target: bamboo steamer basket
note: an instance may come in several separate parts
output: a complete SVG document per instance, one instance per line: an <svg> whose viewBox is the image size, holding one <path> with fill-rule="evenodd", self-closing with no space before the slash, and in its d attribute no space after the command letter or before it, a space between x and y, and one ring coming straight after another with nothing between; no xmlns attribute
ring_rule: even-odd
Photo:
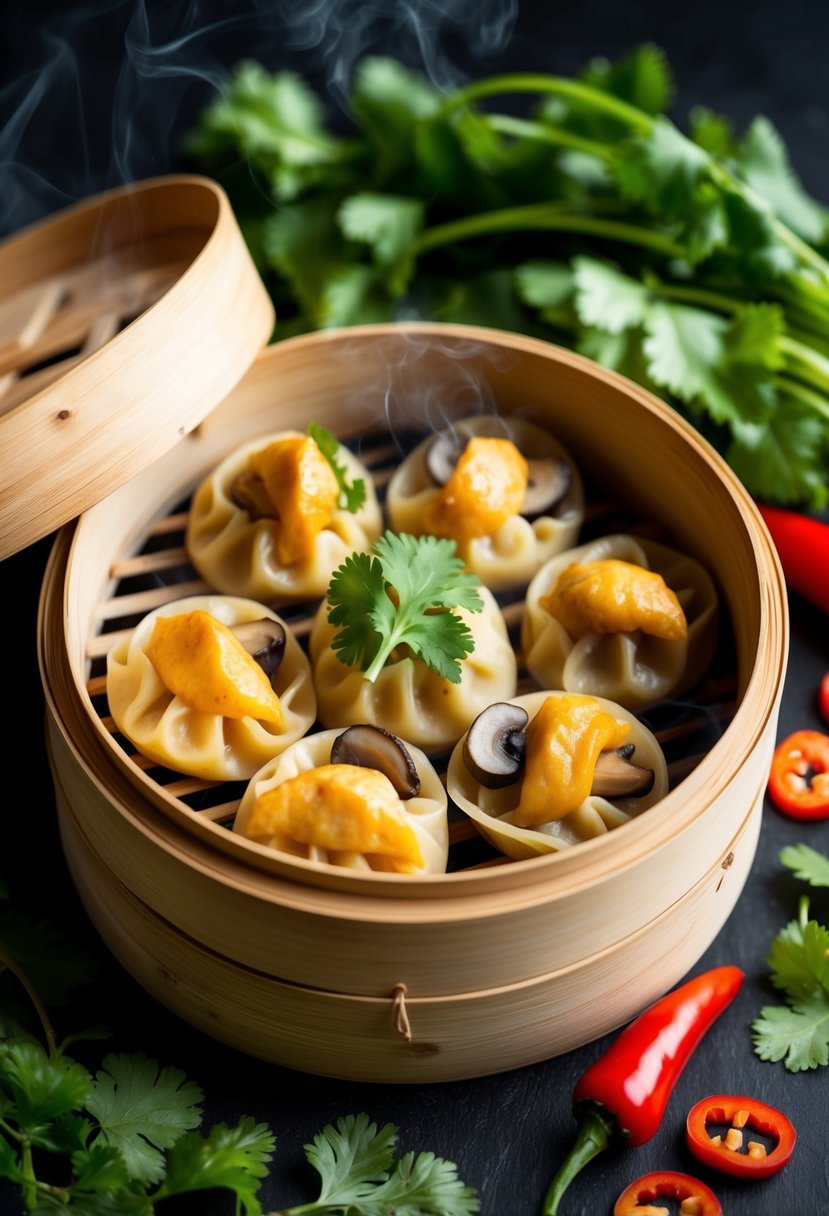
<svg viewBox="0 0 829 1216"><path fill-rule="evenodd" d="M575 1048L621 1025L682 978L720 931L739 896L754 858L782 691L788 639L785 587L775 551L753 503L726 465L687 423L649 393L584 358L535 339L472 327L406 323L330 331L290 339L261 351L240 383L184 438L57 533L44 581L39 612L39 656L47 704L47 739L65 855L80 895L108 947L147 990L185 1019L224 1042L268 1061L342 1079L412 1083L454 1080L504 1071ZM182 543L189 495L226 453L261 435L318 421L361 452L382 494L403 431L423 432L470 412L470 392L505 413L519 412L555 434L590 478L598 528L607 508L595 500L595 486L632 519L667 530L675 546L703 563L718 585L724 638L716 669L688 701L690 716L715 734L701 745L673 722L661 734L670 753L671 790L661 802L623 826L569 850L518 862L498 857L461 816L450 825L450 873L429 877L350 873L280 856L229 831L241 790L158 772L126 749L106 711L104 660L109 647L154 606L207 590L190 565ZM503 605L513 631L520 621L521 597ZM302 640L311 622L301 611L289 620Z"/></svg>
<svg viewBox="0 0 829 1216"><path fill-rule="evenodd" d="M274 316L221 189L205 179L180 177L143 183L90 200L0 246L0 440L14 457L0 495L0 557L57 529L40 596L37 649L47 706L47 745L66 860L89 915L112 952L149 992L203 1031L264 1060L344 1079L416 1083L460 1079L515 1068L574 1048L622 1024L683 977L727 920L753 863L778 716L788 641L785 583L759 512L729 469L689 425L647 392L577 355L533 339L474 327L421 324L380 325L306 335L264 349ZM449 873L430 877L351 873L280 856L230 831L243 786L213 785L152 767L118 735L106 706L105 657L110 647L153 607L208 590L188 561L183 538L190 494L226 453L262 435L319 421L361 454L381 496L405 441L483 407L536 420L566 447L590 483L593 531L652 528L707 567L720 594L723 641L713 670L657 733L669 756L670 793L638 819L575 848L521 862L501 858L458 811L452 817ZM278 607L303 645L310 626L309 610ZM513 637L517 638L523 593L500 597Z"/></svg>

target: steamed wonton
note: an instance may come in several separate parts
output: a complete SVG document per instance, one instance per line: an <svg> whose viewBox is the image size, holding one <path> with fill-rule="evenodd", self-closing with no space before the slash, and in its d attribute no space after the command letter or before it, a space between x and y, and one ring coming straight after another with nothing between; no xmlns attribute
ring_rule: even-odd
<svg viewBox="0 0 829 1216"><path fill-rule="evenodd" d="M382 519L371 476L359 460L344 446L340 444L335 459L345 467L349 481L363 480L366 494L364 503L355 514L335 505L325 523L299 554L280 555L280 543L291 542L298 523L307 522L309 513L300 502L296 517L281 534L279 519L257 516L257 510L241 507L234 499L234 488L245 475L255 475L257 462L270 445L278 441L308 439L298 431L284 431L251 441L226 457L196 489L189 512L186 539L189 558L205 580L220 592L248 597L265 602L309 599L324 595L333 570L353 551L367 550L381 531Z"/></svg>
<svg viewBox="0 0 829 1216"><path fill-rule="evenodd" d="M464 760L464 739L460 740L452 752L447 773L447 789L450 797L474 822L479 831L501 852L514 859L524 859L562 850L610 831L652 806L668 792L667 768L662 750L653 734L628 711L614 702L596 697L598 706L619 721L630 724L624 742L635 746L631 762L654 772L652 788L644 796L608 799L591 793L574 809L560 818L528 826L519 826L509 821L521 803L522 781L520 776L516 781L501 788L486 788L470 772ZM511 704L524 707L531 722L542 708L548 697L567 697L566 693L542 691L513 698Z"/></svg>
<svg viewBox="0 0 829 1216"><path fill-rule="evenodd" d="M302 831L303 839L270 825L266 804L257 802L268 792L298 776L331 765L331 745L342 732L338 728L311 734L299 740L253 776L240 803L234 823L235 832L269 848L318 864L327 864L358 871L395 872L423 874L443 873L446 868L448 851L447 797L439 776L423 752L406 742L421 784L417 796L400 800L393 792L388 804L389 814L402 832L409 834L421 861L410 869L402 867L390 852L373 854L357 849L337 850L312 842L313 831ZM318 797L313 810L321 816L331 811L334 822L344 815L343 798L330 807Z"/></svg>
<svg viewBox="0 0 829 1216"><path fill-rule="evenodd" d="M718 598L712 579L698 562L662 544L616 533L559 554L540 570L528 587L521 633L521 647L527 669L541 686L606 697L633 710L666 698L681 696L702 678L713 656L717 641ZM679 603L687 625L687 637L658 637L639 629L616 632L587 632L575 637L542 605L570 565L612 561L632 565L658 574Z"/></svg>
<svg viewBox="0 0 829 1216"><path fill-rule="evenodd" d="M283 624L273 611L254 601L238 597L198 596L171 602L145 616L129 637L115 645L108 655L107 692L110 711L118 728L145 757L176 771L212 781L249 779L261 766L303 735L315 721L316 703L308 659L286 625L284 656L269 682L281 710L269 720L249 715L231 717L197 708L179 693L172 692L165 684L149 656L157 619L204 612L226 627L267 618Z"/></svg>
<svg viewBox="0 0 829 1216"><path fill-rule="evenodd" d="M479 588L484 610L475 614L462 608L455 610L471 631L475 644L474 651L461 661L461 681L456 684L446 680L418 660L406 656L384 666L374 682L365 679L362 670L342 663L331 645L336 630L328 621L328 604L324 601L316 614L310 637L309 648L320 723L330 728L364 722L379 725L430 753L450 748L480 711L492 702L513 696L516 688L517 663L504 618L494 596L484 587Z"/></svg>
<svg viewBox="0 0 829 1216"><path fill-rule="evenodd" d="M584 518L584 494L581 478L568 453L550 434L525 419L492 414L469 418L451 425L446 434L457 436L461 444L470 439L509 440L525 460L544 462L545 469L561 462L569 486L561 499L550 508L528 518L515 505L504 507L510 513L486 535L458 536L456 523L448 520L439 507L442 488L429 472L428 454L435 437L426 438L407 456L390 480L387 493L387 510L393 530L418 535L430 532L457 540L457 554L487 587L497 590L526 583L545 561L574 543ZM493 497L491 484L481 488L480 511L485 522ZM456 515L464 526L475 513L471 499L460 504ZM486 478L488 460L484 455L481 467ZM429 522L432 516L446 528ZM490 528L490 523L482 522L481 527Z"/></svg>

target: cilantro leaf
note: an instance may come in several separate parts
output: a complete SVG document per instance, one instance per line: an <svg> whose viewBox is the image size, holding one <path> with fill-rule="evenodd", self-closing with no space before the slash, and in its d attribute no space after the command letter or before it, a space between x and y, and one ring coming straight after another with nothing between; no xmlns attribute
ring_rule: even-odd
<svg viewBox="0 0 829 1216"><path fill-rule="evenodd" d="M386 280L393 295L400 295L406 288L414 267L414 241L423 226L426 205L419 199L364 192L352 195L339 207L338 220L344 234L351 240L367 244L370 248L376 265L386 271Z"/></svg>
<svg viewBox="0 0 829 1216"><path fill-rule="evenodd" d="M787 1070L791 1072L804 1071L829 1064L829 1003L824 995L817 994L812 997L794 1001L788 1006L768 1006L763 1008L759 1017L753 1021L752 1028L756 1054L762 1059L774 1062L783 1060Z"/></svg>
<svg viewBox="0 0 829 1216"><path fill-rule="evenodd" d="M394 1125L386 1124L380 1130L364 1112L356 1116L350 1115L338 1118L335 1125L326 1125L305 1148L306 1157L320 1175L322 1181L318 1204L331 1206L340 1205L348 1207L371 1196L377 1183L383 1182L388 1178L393 1162L397 1131Z"/></svg>
<svg viewBox="0 0 829 1216"><path fill-rule="evenodd" d="M780 861L786 866L793 870L797 877L817 887L829 887L829 857L804 844L783 847L780 854Z"/></svg>
<svg viewBox="0 0 829 1216"><path fill-rule="evenodd" d="M376 1187L370 1201L361 1203L359 1210L362 1216L382 1216L392 1210L402 1216L470 1216L481 1209L476 1190L467 1186L458 1178L456 1165L427 1152L416 1155L410 1151L397 1161L395 1170L387 1180Z"/></svg>
<svg viewBox="0 0 829 1216"><path fill-rule="evenodd" d="M646 113L656 115L665 111L671 103L674 91L674 83L671 70L664 51L653 43L646 43L636 49L614 64L604 59L593 59L580 77L584 82L622 99Z"/></svg>
<svg viewBox="0 0 829 1216"><path fill-rule="evenodd" d="M432 116L438 110L440 95L427 79L393 59L373 56L361 60L356 69L351 100L351 111L355 120L375 147L387 174L407 160L414 131L422 120Z"/></svg>
<svg viewBox="0 0 829 1216"><path fill-rule="evenodd" d="M307 314L312 324L318 324L325 290L337 266L347 265L346 243L336 222L339 199L321 195L287 204L268 217L264 225L263 248L267 262L287 278L296 300Z"/></svg>
<svg viewBox="0 0 829 1216"><path fill-rule="evenodd" d="M247 61L238 66L224 94L203 110L197 129L188 136L185 147L190 155L210 161L220 160L231 155L240 156L256 165L267 177L278 200L290 200L312 186L332 186L345 181L343 167L351 153L346 144L325 130L323 107L316 95L299 75L289 70L270 75L258 63Z"/></svg>
<svg viewBox="0 0 829 1216"><path fill-rule="evenodd" d="M2 1103L5 1119L13 1119L37 1144L40 1137L47 1134L51 1121L84 1105L90 1090L91 1077L83 1066L61 1055L50 1056L39 1043L26 1038L18 1040L8 1040L0 1046L0 1094L5 1099Z"/></svg>
<svg viewBox="0 0 829 1216"><path fill-rule="evenodd" d="M801 394L779 389L777 409L765 420L740 422L732 428L734 438L726 450L726 458L736 474L760 498L771 503L799 502L808 504L814 510L822 510L829 501L826 470L829 459L829 427L820 414L803 402Z"/></svg>
<svg viewBox="0 0 829 1216"><path fill-rule="evenodd" d="M463 562L456 556L454 541L431 536L415 537L405 533L396 535L389 530L372 545L373 555L359 553L351 555L335 572L328 589L328 620L337 629L331 645L342 663L362 668L366 679L374 681L397 647L405 646L436 673L453 683L461 682L461 660L474 649L474 640L468 625L453 610L483 611L478 578L464 570Z"/></svg>
<svg viewBox="0 0 829 1216"><path fill-rule="evenodd" d="M184 1132L199 1125L202 1116L199 1106L203 1096L200 1087L187 1081L182 1070L169 1067L159 1069L157 1062L142 1055L109 1054L103 1061L102 1068L96 1075L86 1106L99 1125L99 1141L120 1149L130 1174L136 1181L146 1184L158 1181L164 1173L164 1162L160 1149L169 1149Z"/></svg>
<svg viewBox="0 0 829 1216"><path fill-rule="evenodd" d="M246 1216L260 1216L262 1209L257 1196L262 1180L267 1174L275 1143L274 1136L266 1125L245 1116L234 1129L222 1124L212 1127L206 1138L192 1132L179 1139L171 1149L168 1158L168 1174L154 1198L164 1198L173 1195L217 1188L229 1189L236 1195L239 1212Z"/></svg>
<svg viewBox="0 0 829 1216"><path fill-rule="evenodd" d="M795 232L806 240L818 245L826 239L829 211L808 196L792 168L782 139L772 123L764 116L755 118L737 151L736 160L738 174L748 185L769 202L778 216Z"/></svg>
<svg viewBox="0 0 829 1216"><path fill-rule="evenodd" d="M820 987L829 993L829 931L813 919L802 926L798 921L791 921L774 940L767 961L772 968L771 981L776 987L785 991L788 996L796 999L813 993Z"/></svg>
<svg viewBox="0 0 829 1216"><path fill-rule="evenodd" d="M335 475L340 489L339 507L355 514L365 502L366 494L364 480L359 478L349 481L349 469L338 457L340 445L335 436L322 425L312 421L308 426L308 434L316 443Z"/></svg>
<svg viewBox="0 0 829 1216"><path fill-rule="evenodd" d="M390 321L394 319L394 303L386 291L383 273L373 266L355 264L335 269L326 282L320 301L318 323L321 328L327 328Z"/></svg>
<svg viewBox="0 0 829 1216"><path fill-rule="evenodd" d="M645 286L606 263L586 257L578 257L573 260L576 310L582 323L589 327L594 326L613 334L642 325L648 314L650 302L650 294Z"/></svg>
<svg viewBox="0 0 829 1216"><path fill-rule="evenodd" d="M124 1157L118 1149L101 1143L96 1143L87 1149L79 1150L72 1154L73 1184L79 1191L90 1191L99 1193L129 1188L131 1180Z"/></svg>

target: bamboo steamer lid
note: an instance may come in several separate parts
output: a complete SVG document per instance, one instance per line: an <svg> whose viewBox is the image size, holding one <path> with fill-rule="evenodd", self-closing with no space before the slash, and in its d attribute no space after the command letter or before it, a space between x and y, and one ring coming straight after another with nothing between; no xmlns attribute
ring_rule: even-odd
<svg viewBox="0 0 829 1216"><path fill-rule="evenodd" d="M32 544L99 501L180 441L229 393L271 335L274 322L273 307L247 249L223 190L211 180L190 175L147 180L96 196L7 238L0 246L0 448L4 455L4 475L0 489L0 560Z"/></svg>

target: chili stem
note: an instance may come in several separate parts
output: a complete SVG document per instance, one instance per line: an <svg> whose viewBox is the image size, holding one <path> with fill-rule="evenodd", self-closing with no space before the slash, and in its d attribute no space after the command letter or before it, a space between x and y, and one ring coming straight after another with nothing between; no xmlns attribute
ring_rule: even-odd
<svg viewBox="0 0 829 1216"><path fill-rule="evenodd" d="M590 1110L581 1120L576 1141L551 1182L544 1199L541 1216L554 1216L558 1211L560 1201L566 1189L579 1172L594 1158L607 1149L618 1133L614 1122L597 1110Z"/></svg>

